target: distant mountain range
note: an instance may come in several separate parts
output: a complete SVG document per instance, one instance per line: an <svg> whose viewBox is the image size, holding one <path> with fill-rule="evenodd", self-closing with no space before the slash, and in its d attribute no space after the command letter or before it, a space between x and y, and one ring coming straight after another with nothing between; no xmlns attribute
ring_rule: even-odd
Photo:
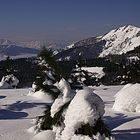
<svg viewBox="0 0 140 140"><path fill-rule="evenodd" d="M37 41L21 42L15 42L5 39L0 39L0 60L4 60L7 56L9 56L14 59L19 58L23 58L32 57L36 56L39 51L39 49L40 49L44 46L48 48L56 49L56 50L65 47L61 44L49 43L46 41Z"/></svg>
<svg viewBox="0 0 140 140"><path fill-rule="evenodd" d="M55 51L57 60L76 60L80 57L78 56L81 55L82 59L91 59L99 57L105 57L109 55L119 55L127 53L132 51L139 47L140 47L140 28L130 25L125 25L127 26L120 27L109 32L107 34L95 37L92 37L78 41L64 48L64 44L57 43L50 43L46 41L40 41L20 42L15 42L8 40L4 39L0 39L0 60L4 59L8 56L14 58L29 57L36 56L39 50L42 46L46 46L47 48L51 48L55 50L61 49L61 51Z"/></svg>
<svg viewBox="0 0 140 140"><path fill-rule="evenodd" d="M120 27L116 29L112 30L106 34L101 36L95 37L93 37L79 41L76 42L68 46L67 46L65 50L57 54L57 56L56 56L58 60L75 60L79 58L79 53L83 59L91 59L99 57L105 57L109 55L119 55L124 54L131 51L137 49L135 48L140 47L140 28L130 25L125 25L127 26Z"/></svg>

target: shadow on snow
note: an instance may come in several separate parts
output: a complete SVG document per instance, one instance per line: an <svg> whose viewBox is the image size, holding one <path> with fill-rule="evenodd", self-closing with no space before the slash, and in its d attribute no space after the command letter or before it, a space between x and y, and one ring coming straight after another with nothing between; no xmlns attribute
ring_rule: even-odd
<svg viewBox="0 0 140 140"><path fill-rule="evenodd" d="M0 96L0 99L6 98L6 96Z"/></svg>
<svg viewBox="0 0 140 140"><path fill-rule="evenodd" d="M117 116L113 117L109 116L105 116L104 119L108 125L110 129L111 131L112 129L112 133L114 136L120 140L124 140L125 139L130 140L134 139L135 140L139 140L140 138L140 128L136 129L138 128L135 129L131 128L133 129L121 130L113 130L114 129L120 126L121 125L134 120L137 119L139 119L140 117L140 116L138 116L130 117L121 113L116 113Z"/></svg>
<svg viewBox="0 0 140 140"><path fill-rule="evenodd" d="M21 111L22 110L31 108L39 106L45 107L50 104L46 103L31 103L24 101L25 102L21 101L17 101L17 102L10 105L8 105L7 104L6 109L14 111Z"/></svg>
<svg viewBox="0 0 140 140"><path fill-rule="evenodd" d="M18 119L23 118L28 116L28 113L24 112L16 112L4 109L1 109L0 112L0 119Z"/></svg>

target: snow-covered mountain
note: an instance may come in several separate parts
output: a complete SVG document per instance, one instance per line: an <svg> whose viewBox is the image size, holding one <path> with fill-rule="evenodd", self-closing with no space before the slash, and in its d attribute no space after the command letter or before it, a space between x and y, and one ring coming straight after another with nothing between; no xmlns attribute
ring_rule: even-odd
<svg viewBox="0 0 140 140"><path fill-rule="evenodd" d="M115 29L111 31L102 37L102 40L105 40L106 42L105 46L99 56L102 57L106 56L110 54L121 54L126 53L130 51L135 49L136 47L140 46L140 28L129 25L125 26L124 26L117 29Z"/></svg>
<svg viewBox="0 0 140 140"><path fill-rule="evenodd" d="M78 59L80 53L82 58L86 59L90 59L98 57L104 57L110 55L116 55L116 54L120 55L128 52L131 51L140 46L140 28L130 25L125 25L127 26L120 27L116 29L112 30L106 34L101 36L95 37L93 37L79 41L70 45L66 47L66 50L57 54L57 58L60 60L67 60L67 58L72 59Z"/></svg>

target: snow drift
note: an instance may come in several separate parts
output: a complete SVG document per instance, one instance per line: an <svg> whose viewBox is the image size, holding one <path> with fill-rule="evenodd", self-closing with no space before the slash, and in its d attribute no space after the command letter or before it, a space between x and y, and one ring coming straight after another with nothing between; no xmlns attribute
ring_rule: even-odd
<svg viewBox="0 0 140 140"><path fill-rule="evenodd" d="M121 111L136 112L140 112L140 84L136 83L137 84L128 84L123 87L115 96L115 102L113 106L113 109L116 111Z"/></svg>
<svg viewBox="0 0 140 140"><path fill-rule="evenodd" d="M52 103L54 101L51 95L47 93L42 90L36 91L36 86L33 82L32 87L29 92L28 95L29 96L31 96L39 99L44 100L49 103Z"/></svg>

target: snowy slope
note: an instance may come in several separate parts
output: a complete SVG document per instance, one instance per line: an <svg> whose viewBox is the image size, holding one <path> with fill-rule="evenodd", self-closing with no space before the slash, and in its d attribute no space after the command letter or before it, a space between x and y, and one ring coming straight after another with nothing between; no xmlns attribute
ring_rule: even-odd
<svg viewBox="0 0 140 140"><path fill-rule="evenodd" d="M125 25L127 26L120 27L116 29L112 30L106 34L101 36L96 37L92 37L85 39L76 42L71 44L72 45L67 46L65 50L57 54L57 58L60 60L68 60L65 58L69 57L69 60L74 60L78 59L79 55L80 52L81 54L82 59L91 59L99 57L104 57L110 55L116 54L120 55L124 53L126 53L135 49L135 48L140 46L140 28L130 25Z"/></svg>
<svg viewBox="0 0 140 140"><path fill-rule="evenodd" d="M103 35L102 40L105 40L106 42L105 46L99 56L102 57L106 56L110 54L122 54L135 49L136 47L140 46L140 28L129 25L128 26L124 26L117 29L115 29L111 31L104 36Z"/></svg>

